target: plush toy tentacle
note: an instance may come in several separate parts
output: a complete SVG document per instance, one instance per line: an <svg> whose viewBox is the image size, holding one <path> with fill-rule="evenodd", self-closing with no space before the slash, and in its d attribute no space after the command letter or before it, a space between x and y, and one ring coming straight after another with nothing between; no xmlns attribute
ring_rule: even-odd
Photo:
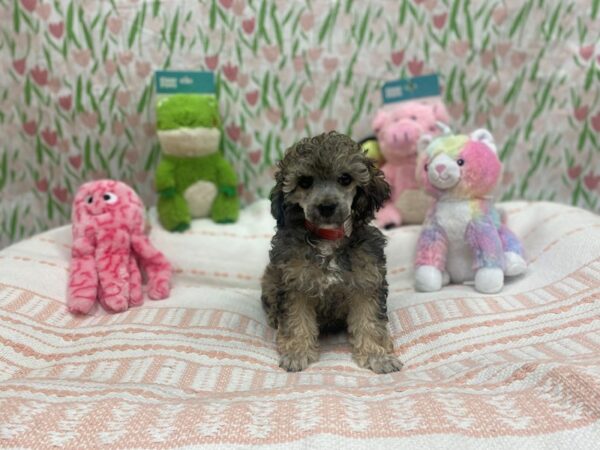
<svg viewBox="0 0 600 450"><path fill-rule="evenodd" d="M142 234L132 235L132 246L142 267L145 271L148 277L148 296L154 300L159 300L168 297L170 290L170 284L172 273L172 269L170 264L162 253L155 248L150 242L147 236Z"/></svg>
<svg viewBox="0 0 600 450"><path fill-rule="evenodd" d="M129 306L138 306L143 304L142 276L135 256L132 252L129 257L129 283L130 295Z"/></svg>
<svg viewBox="0 0 600 450"><path fill-rule="evenodd" d="M130 237L126 230L117 230L109 235L104 236L103 241L99 242L95 255L96 264L98 272L99 282L99 300L106 308L115 312L120 312L128 309L130 297L130 271L129 267L130 247Z"/></svg>
<svg viewBox="0 0 600 450"><path fill-rule="evenodd" d="M94 256L95 246L93 242L85 237L79 237L74 240L72 247L72 259L70 271L67 300L67 306L70 312L77 314L87 314L93 306L97 297L98 277Z"/></svg>

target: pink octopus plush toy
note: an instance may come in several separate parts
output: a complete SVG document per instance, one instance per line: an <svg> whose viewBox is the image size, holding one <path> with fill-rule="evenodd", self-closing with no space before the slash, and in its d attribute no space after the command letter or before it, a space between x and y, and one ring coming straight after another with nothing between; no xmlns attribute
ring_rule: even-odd
<svg viewBox="0 0 600 450"><path fill-rule="evenodd" d="M76 314L85 314L89 312L97 300L109 311L120 312L127 310L131 306L137 306L143 304L142 271L146 274L148 283L147 294L151 299L158 300L168 297L170 290L171 266L163 254L153 247L145 233L144 206L138 195L127 185L121 182L112 180L100 180L86 183L80 187L75 196L72 215L72 229L73 233L72 256L67 303L69 311Z"/></svg>
<svg viewBox="0 0 600 450"><path fill-rule="evenodd" d="M408 224L419 224L423 222L431 200L419 187L415 178L415 172L417 161L418 143L420 138L425 135L437 136L440 132L437 122L448 124L449 118L447 111L442 102L437 100L427 101L419 101L415 100L390 105L379 110L373 122L373 129L378 141L380 150L385 162L381 167L386 179L391 187L391 198L376 215L377 224L381 227L388 228Z"/></svg>

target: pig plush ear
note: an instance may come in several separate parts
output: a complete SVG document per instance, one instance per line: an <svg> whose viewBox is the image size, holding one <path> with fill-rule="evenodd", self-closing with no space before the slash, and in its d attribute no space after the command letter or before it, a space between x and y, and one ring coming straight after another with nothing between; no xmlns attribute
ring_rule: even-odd
<svg viewBox="0 0 600 450"><path fill-rule="evenodd" d="M482 142L488 147L495 153L497 153L497 148L492 135L488 130L484 129L477 129L471 133L470 138L475 141Z"/></svg>
<svg viewBox="0 0 600 450"><path fill-rule="evenodd" d="M450 122L450 118L446 108L443 103L437 101L432 104L433 110L434 115L436 119L436 121L441 122L447 124Z"/></svg>
<svg viewBox="0 0 600 450"><path fill-rule="evenodd" d="M375 134L377 135L388 120L389 116L388 112L382 109L380 109L377 113L372 123L372 127Z"/></svg>

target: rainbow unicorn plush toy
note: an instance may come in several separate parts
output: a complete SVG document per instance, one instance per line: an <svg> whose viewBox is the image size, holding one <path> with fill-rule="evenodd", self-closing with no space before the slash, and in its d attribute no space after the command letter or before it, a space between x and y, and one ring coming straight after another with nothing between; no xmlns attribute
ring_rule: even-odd
<svg viewBox="0 0 600 450"><path fill-rule="evenodd" d="M430 292L439 290L448 283L461 283L474 280L475 290L484 293L497 293L503 288L505 276L515 276L524 273L527 267L521 243L515 235L503 222L500 212L495 208L491 194L501 175L501 165L492 135L486 129L479 129L468 135L452 135L447 128L445 134L434 139L423 137L417 168L417 178L426 191L434 197L435 201L426 218L417 245L415 276L415 288L420 291Z"/></svg>

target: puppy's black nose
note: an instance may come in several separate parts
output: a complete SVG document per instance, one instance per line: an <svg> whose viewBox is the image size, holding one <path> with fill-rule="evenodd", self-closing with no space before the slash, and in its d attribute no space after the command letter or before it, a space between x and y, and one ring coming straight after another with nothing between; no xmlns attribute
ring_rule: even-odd
<svg viewBox="0 0 600 450"><path fill-rule="evenodd" d="M319 205L318 206L318 210L321 216L324 217L329 217L333 215L337 206L337 204L321 204Z"/></svg>

